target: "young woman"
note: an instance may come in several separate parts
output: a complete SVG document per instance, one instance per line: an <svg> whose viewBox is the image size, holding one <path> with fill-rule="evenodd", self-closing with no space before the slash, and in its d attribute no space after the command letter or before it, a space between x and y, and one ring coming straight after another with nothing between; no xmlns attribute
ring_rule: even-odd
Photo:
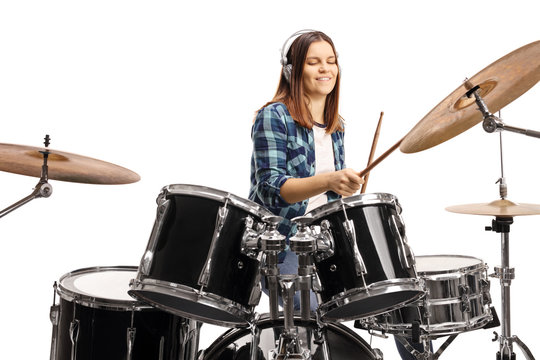
<svg viewBox="0 0 540 360"><path fill-rule="evenodd" d="M320 31L302 30L289 37L282 48L282 73L275 97L258 111L252 129L253 150L251 162L251 184L249 199L258 203L284 219L278 229L288 239L295 231L290 220L295 217L303 215L316 207L343 196L350 196L356 193L364 182L357 172L345 167L344 140L344 123L338 112L340 77L337 54L332 40ZM297 272L298 260L294 252L287 250L279 256L280 274L292 274ZM402 359L415 359L401 344L396 343ZM316 297L311 296L311 308L314 312L317 307ZM295 310L299 309L300 298L296 297L294 302Z"/></svg>
<svg viewBox="0 0 540 360"><path fill-rule="evenodd" d="M252 129L253 151L251 165L251 186L249 198L267 208L275 214L284 218L278 229L288 239L294 232L290 219L303 215L318 206L342 196L350 196L359 190L364 181L355 170L345 168L344 147L344 127L343 120L338 113L340 73L337 55L332 41L324 32L305 30L294 34L286 41L282 50L282 61L283 68L277 91L273 99L258 111ZM298 265L296 253L285 251L280 257L280 274L296 273ZM316 300L312 297L312 309L316 309ZM298 307L297 300L294 307Z"/></svg>

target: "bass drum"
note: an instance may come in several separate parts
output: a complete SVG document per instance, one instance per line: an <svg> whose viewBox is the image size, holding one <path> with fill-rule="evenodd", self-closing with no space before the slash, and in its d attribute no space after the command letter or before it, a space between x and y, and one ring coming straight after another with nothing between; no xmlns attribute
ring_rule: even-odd
<svg viewBox="0 0 540 360"><path fill-rule="evenodd" d="M334 323L325 324L326 336L326 344L329 349L329 358L325 359L323 349L324 343L317 339L317 324L315 320L303 321L299 317L295 317L294 321L303 349L309 349L313 360L379 360L383 358L379 350L374 350L358 335L350 329L340 324ZM206 349L199 354L199 360L250 360L250 348L252 340L251 330L244 328L238 328L227 331ZM276 349L276 341L283 330L283 318L273 321L268 314L262 316L255 325L260 334L259 346L257 360L271 360L271 352Z"/></svg>

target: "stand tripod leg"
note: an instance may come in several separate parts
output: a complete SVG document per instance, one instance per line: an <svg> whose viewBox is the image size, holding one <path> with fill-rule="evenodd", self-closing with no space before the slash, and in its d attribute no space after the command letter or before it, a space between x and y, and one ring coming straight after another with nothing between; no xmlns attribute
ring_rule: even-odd
<svg viewBox="0 0 540 360"><path fill-rule="evenodd" d="M518 346L519 346L522 351L524 355L527 360L535 360L535 359L530 350L517 336L514 336L513 339Z"/></svg>

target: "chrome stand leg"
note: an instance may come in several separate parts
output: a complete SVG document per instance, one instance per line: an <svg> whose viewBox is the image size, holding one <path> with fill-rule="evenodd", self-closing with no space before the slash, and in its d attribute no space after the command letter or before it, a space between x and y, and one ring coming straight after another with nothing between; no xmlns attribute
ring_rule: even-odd
<svg viewBox="0 0 540 360"><path fill-rule="evenodd" d="M527 360L535 360L528 347L516 336L512 336L511 325L511 290L510 292L511 281L516 278L514 268L510 268L509 260L510 256L509 245L509 239L510 225L514 222L512 217L505 218L501 217L497 217L493 221L491 227L486 227L486 230L501 233L501 266L495 268L495 272L492 276L500 279L501 289L501 306L502 310L501 323L501 335L496 335L495 341L499 340L500 348L497 354L497 360L513 360L517 357L513 351L513 343L515 342L522 350Z"/></svg>

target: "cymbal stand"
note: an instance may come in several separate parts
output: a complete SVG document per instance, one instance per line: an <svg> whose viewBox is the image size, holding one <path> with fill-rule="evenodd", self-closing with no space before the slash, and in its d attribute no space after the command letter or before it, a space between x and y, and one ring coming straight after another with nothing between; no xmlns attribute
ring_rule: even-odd
<svg viewBox="0 0 540 360"><path fill-rule="evenodd" d="M43 162L40 180L34 189L34 191L28 196L0 211L0 218L15 210L29 202L34 199L43 197L48 198L52 193L52 186L48 182L48 166L47 164L49 152L46 150L44 151L40 151L43 156ZM50 139L49 135L46 135L44 144L45 144L46 149L50 143Z"/></svg>
<svg viewBox="0 0 540 360"><path fill-rule="evenodd" d="M491 133L504 130L521 134L526 135L531 137L540 138L540 132L532 130L515 127L504 124L500 118L492 114L491 114L482 98L477 91L481 88L478 86L473 86L466 94L469 98L473 96L475 97L475 101L483 115L483 127L486 132Z"/></svg>
<svg viewBox="0 0 540 360"><path fill-rule="evenodd" d="M504 217L496 216L491 226L485 227L486 231L493 231L501 234L501 266L495 268L495 272L492 276L500 279L501 289L501 305L502 309L501 330L501 336L495 332L495 341L499 340L500 349L497 355L497 360L515 360L516 356L513 350L513 343L517 344L521 349L524 355L527 360L534 360L534 357L528 347L516 336L511 336L511 294L510 290L511 282L515 277L515 268L510 268L509 241L510 226L513 222L513 217ZM479 87L475 86L466 93L468 97L475 97L475 101L484 118L483 127L486 132L491 133L497 131L507 130L523 134L534 137L540 138L540 132L521 129L504 125L500 119L496 115L491 114L485 103L478 92ZM507 186L504 177L502 153L502 139L501 141L501 177L498 182L500 195L503 200L507 195Z"/></svg>

